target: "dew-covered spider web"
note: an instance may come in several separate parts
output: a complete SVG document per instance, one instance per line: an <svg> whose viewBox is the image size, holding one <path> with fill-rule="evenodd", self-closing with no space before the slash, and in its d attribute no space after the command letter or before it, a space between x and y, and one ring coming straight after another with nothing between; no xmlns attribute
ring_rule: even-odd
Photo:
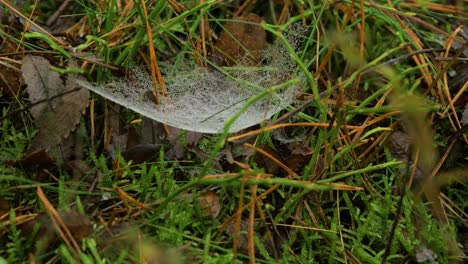
<svg viewBox="0 0 468 264"><path fill-rule="evenodd" d="M240 111L249 99L271 88L282 84L290 80L300 80L296 71L296 65L288 51L278 39L265 50L261 66L209 68L200 67L193 63L185 61L183 66L178 68L175 74L170 75L172 65L166 64L161 67L168 93L166 97L162 97L160 105L156 105L154 100L152 79L144 67L132 67L128 76L124 78L116 78L105 84L92 83L80 81L80 85L106 98L149 118L178 128L205 133L223 133L226 121ZM257 100L240 115L229 128L229 132L233 133L245 128L258 124L270 118L276 113L292 103L300 90L300 81L293 84L269 93ZM287 37L293 48L297 45L298 40L291 37Z"/></svg>

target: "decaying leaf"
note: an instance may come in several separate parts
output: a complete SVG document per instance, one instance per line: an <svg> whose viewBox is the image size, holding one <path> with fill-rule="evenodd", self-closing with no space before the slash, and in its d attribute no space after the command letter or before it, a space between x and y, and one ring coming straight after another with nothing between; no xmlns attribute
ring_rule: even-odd
<svg viewBox="0 0 468 264"><path fill-rule="evenodd" d="M121 152L121 154L125 161L129 161L132 160L134 165L135 164L140 164L144 162L155 161L158 157L161 149L161 145L157 144L140 144L135 146L134 146Z"/></svg>
<svg viewBox="0 0 468 264"><path fill-rule="evenodd" d="M107 120L109 129L113 132L112 133L111 143L108 147L108 151L113 152L117 149L123 150L127 148L128 134L123 127L123 125L120 119L120 112L121 106L117 104L111 103L109 105L108 116Z"/></svg>
<svg viewBox="0 0 468 264"><path fill-rule="evenodd" d="M200 201L200 205L206 215L210 217L212 219L216 219L219 214L221 210L220 203L218 195L214 192L210 190L208 190L202 194L202 197Z"/></svg>
<svg viewBox="0 0 468 264"><path fill-rule="evenodd" d="M235 221L230 221L226 227L225 233L231 237L233 238L237 237L237 248L243 253L247 253L248 251L248 235L247 231L249 228L249 224L248 220L243 219L240 223L240 227L238 232L236 232Z"/></svg>
<svg viewBox="0 0 468 264"><path fill-rule="evenodd" d="M29 101L33 104L31 113L36 120L40 118L47 109L47 108L53 106L46 101L64 92L63 82L60 77L59 73L50 70L50 62L44 57L27 55L23 58L21 67L22 75L27 86L27 90L29 94ZM41 101L45 101L44 103L34 104Z"/></svg>
<svg viewBox="0 0 468 264"><path fill-rule="evenodd" d="M408 134L406 134L403 132L399 131L395 131L390 137L389 142L389 146L392 153L397 159L405 161L408 159L408 155L410 152L411 139Z"/></svg>
<svg viewBox="0 0 468 264"><path fill-rule="evenodd" d="M32 108L33 117L35 118L39 131L33 143L31 150L35 151L43 149L47 150L56 145L61 143L63 139L68 137L71 131L73 131L78 123L89 102L89 91L85 89L80 89L76 83L77 75L68 75L65 84L62 81L59 74L49 69L50 64L46 59L41 57L28 55L23 59L22 72L32 104L39 103ZM68 67L76 67L75 61L70 60Z"/></svg>
<svg viewBox="0 0 468 264"><path fill-rule="evenodd" d="M21 93L20 77L17 72L16 69L2 65L0 65L0 93L8 97L12 97L17 96Z"/></svg>
<svg viewBox="0 0 468 264"><path fill-rule="evenodd" d="M230 237L233 238L237 237L237 249L242 253L247 255L249 247L248 237L249 221L245 219L241 219L240 224L239 233L238 231L236 235L235 221L231 221L228 223L224 232ZM265 249L271 256L278 254L274 252L279 249L286 239L283 237L277 236L279 237L273 238L277 241L270 241L267 237L267 233L262 230L258 232L260 230L255 230L255 234L260 240L262 244ZM258 225L258 221L255 221L254 225ZM281 234L281 236L286 236L286 234Z"/></svg>
<svg viewBox="0 0 468 264"><path fill-rule="evenodd" d="M244 16L233 17L234 21L226 23L225 30L221 32L220 36L216 44L216 49L212 54L214 59L221 65L226 65L230 66L242 59L247 59L242 63L255 64L260 61L264 50L266 49L266 31L261 26L252 24L254 23L259 24L263 21L259 16L253 13L250 13Z"/></svg>
<svg viewBox="0 0 468 264"><path fill-rule="evenodd" d="M169 264L190 263L185 261L186 247L172 248L163 247L154 242L154 238L150 240L142 234L135 224L127 222L119 222L102 230L96 237L97 243L99 247L99 252L108 256L119 257L123 249L131 255L138 256L140 258L138 262L152 264L152 263L159 264Z"/></svg>
<svg viewBox="0 0 468 264"><path fill-rule="evenodd" d="M198 142L202 139L203 135L202 133L191 131L187 131L185 135L185 142L187 145L194 146L198 145Z"/></svg>
<svg viewBox="0 0 468 264"><path fill-rule="evenodd" d="M401 131L396 131L390 136L389 143L389 147L392 154L399 160L406 163L408 160L412 166L414 157L411 152L411 148L414 140L408 134ZM425 171L419 162L415 174L415 180L419 182L424 179L425 175L427 175L427 171Z"/></svg>
<svg viewBox="0 0 468 264"><path fill-rule="evenodd" d="M468 102L465 106L465 108L462 116L462 120L460 121L463 126L467 125L468 123Z"/></svg>
<svg viewBox="0 0 468 264"><path fill-rule="evenodd" d="M255 156L255 162L262 168L264 168L266 173L273 174L277 175L280 171L280 167L268 157L259 154ZM269 146L265 144L260 147L260 148L269 154L276 159L284 163L281 156L280 155L276 150Z"/></svg>
<svg viewBox="0 0 468 264"><path fill-rule="evenodd" d="M9 201L6 200L2 198L0 198L0 219L1 221L4 217L6 218L10 210L10 205Z"/></svg>
<svg viewBox="0 0 468 264"><path fill-rule="evenodd" d="M33 151L28 153L22 160L18 161L18 164L26 168L38 167L45 168L54 166L55 162L51 156L43 149L35 151Z"/></svg>
<svg viewBox="0 0 468 264"><path fill-rule="evenodd" d="M29 222L22 226L23 234L35 237L30 237L28 238L37 241L41 240L41 243L37 243L36 242L37 246L48 247L53 247L59 241L60 237L57 233L51 220L49 216L45 213L41 213L33 220ZM75 211L68 212L60 211L59 210L59 214L63 221L66 227L70 232L72 236L75 240L79 241L91 234L93 230L91 221L85 216L80 214ZM39 227L39 231L35 234L36 225L40 226ZM46 248L38 248L38 250L42 250Z"/></svg>
<svg viewBox="0 0 468 264"><path fill-rule="evenodd" d="M161 144L165 143L166 135L165 129L163 124L159 122L153 120L147 117L143 117L141 132L141 140L143 144Z"/></svg>

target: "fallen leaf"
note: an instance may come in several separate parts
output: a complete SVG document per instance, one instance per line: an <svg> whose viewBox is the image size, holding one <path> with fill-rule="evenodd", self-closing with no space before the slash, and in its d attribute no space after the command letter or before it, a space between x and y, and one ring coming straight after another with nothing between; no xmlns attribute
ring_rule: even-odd
<svg viewBox="0 0 468 264"><path fill-rule="evenodd" d="M467 125L468 123L468 102L465 106L462 116L462 117L461 121L460 121L463 126Z"/></svg>
<svg viewBox="0 0 468 264"><path fill-rule="evenodd" d="M100 174L99 170L82 160L70 160L63 164L62 168L70 174L68 175L73 175L74 179L78 179L83 180L87 179L91 181L99 180L103 177ZM85 176L91 174L95 174L91 177L88 178Z"/></svg>
<svg viewBox="0 0 468 264"><path fill-rule="evenodd" d="M273 161L268 157L260 153L256 153L258 154L255 157L255 161L259 167L260 168L264 168L266 173L271 174L277 175L280 171L280 167ZM264 145L260 147L262 150L266 152L279 161L283 163L285 163L284 162L282 158L276 150L271 147L267 145Z"/></svg>
<svg viewBox="0 0 468 264"><path fill-rule="evenodd" d="M185 143L190 146L196 146L202 137L203 137L203 133L192 131L186 131L185 138Z"/></svg>
<svg viewBox="0 0 468 264"><path fill-rule="evenodd" d="M1 65L0 66L0 73L1 71L0 80L0 93L7 96L8 97L18 96L21 92L20 76L18 74L15 69Z"/></svg>
<svg viewBox="0 0 468 264"><path fill-rule="evenodd" d="M170 126L166 126L170 133L170 135L168 139L170 143L170 147L167 151L168 156L174 158L179 159L183 157L184 157L185 152L185 148L180 138L182 133L182 130L178 128Z"/></svg>
<svg viewBox="0 0 468 264"><path fill-rule="evenodd" d="M408 159L409 151L410 151L411 143L412 142L408 134L405 133L400 131L396 131L390 136L389 143L389 147L392 153L397 159L405 161Z"/></svg>
<svg viewBox="0 0 468 264"><path fill-rule="evenodd" d="M156 160L159 156L160 151L162 145L156 144L140 144L121 152L121 155L124 159L127 162L131 160L133 161L133 164L140 164L144 162L152 161Z"/></svg>
<svg viewBox="0 0 468 264"><path fill-rule="evenodd" d="M179 159L184 157L186 151L186 147L195 147L203 136L203 133L191 131L182 131L181 129L167 125L164 125L158 122L153 121L153 123L147 122L148 125L143 126L143 131L147 135L144 141L153 141L160 142L163 144L169 143L168 148L166 152L166 157L170 159ZM166 137L166 128L170 134Z"/></svg>
<svg viewBox="0 0 468 264"><path fill-rule="evenodd" d="M68 75L64 86L59 74L50 70L50 64L46 59L41 57L28 55L23 60L22 70L25 81L28 86L27 90L30 95L31 103L36 104L32 109L32 114L39 129L39 131L32 144L31 151L37 151L43 149L47 151L52 147L61 143L63 139L68 137L70 132L74 130L86 108L89 102L89 91L86 89L80 89L76 82L77 74ZM68 67L76 67L76 63L70 59ZM54 100L50 100L53 96Z"/></svg>
<svg viewBox="0 0 468 264"><path fill-rule="evenodd" d="M17 164L26 168L47 168L51 167L55 165L55 161L54 160L44 149L39 150L30 152L21 160L14 164Z"/></svg>
<svg viewBox="0 0 468 264"><path fill-rule="evenodd" d="M178 248L171 248L163 247L157 243L154 242L154 239L149 239L143 235L139 229L135 227L137 225L127 222L119 222L111 226L108 226L99 233L96 237L99 252L108 256L112 256L119 257L122 253L120 252L124 250L132 255L141 257L138 262L151 264L152 263L156 263L160 264L165 263L191 263L185 261L186 246Z"/></svg>
<svg viewBox="0 0 468 264"><path fill-rule="evenodd" d="M141 143L144 144L167 144L168 142L167 136L164 125L163 123L153 120L147 117L143 116L142 120L141 135Z"/></svg>
<svg viewBox="0 0 468 264"><path fill-rule="evenodd" d="M0 198L0 219L1 221L4 217L7 218L8 218L7 214L8 215L10 211L10 202L2 198Z"/></svg>
<svg viewBox="0 0 468 264"><path fill-rule="evenodd" d="M41 245L50 248L56 246L60 238L55 229L53 224L50 219L50 217L45 213L41 213L32 221L26 223L22 228L22 234L29 235L37 234L33 237L28 237L28 238L36 241L40 240L45 242L43 243L36 243L37 246ZM76 241L80 241L87 237L91 234L93 230L91 221L85 216L80 214L75 211L67 212L63 211L59 211L59 214L63 221L66 227L70 232L72 236ZM36 233L33 232L37 224L39 227L39 231ZM40 248L37 250L45 250L45 248Z"/></svg>
<svg viewBox="0 0 468 264"><path fill-rule="evenodd" d="M170 135L168 139L170 143L169 148L167 152L167 156L178 159L184 157L186 151L186 147L193 149L198 144L199 140L203 137L203 133L192 131L185 131L182 134L182 130L178 128L170 126L166 126L170 133ZM184 138L180 137L184 136Z"/></svg>
<svg viewBox="0 0 468 264"><path fill-rule="evenodd" d="M409 135L401 131L396 131L389 137L389 148L392 154L399 160L405 163L409 161L411 166L413 165L413 155L411 152L412 145L414 141ZM414 178L417 182L421 182L427 174L423 169L423 168L419 162L417 168L415 172Z"/></svg>
<svg viewBox="0 0 468 264"><path fill-rule="evenodd" d="M311 156L310 155L308 156L300 154L291 154L286 160L285 165L293 171L297 173L298 174L302 174L304 169L310 160Z"/></svg>
<svg viewBox="0 0 468 264"><path fill-rule="evenodd" d="M240 228L236 235L236 232L235 221L230 221L227 225L225 231L226 234L232 238L237 237L237 247L240 251L242 253L247 253L248 251L248 234L249 224L248 220L242 219L240 223Z"/></svg>
<svg viewBox="0 0 468 264"><path fill-rule="evenodd" d="M35 119L39 119L50 105L48 102L38 103L39 102L49 100L53 97L58 95L64 92L63 82L60 77L59 73L50 70L50 62L44 57L28 55L23 58L21 67L22 75L27 86L27 90L29 94L29 101L33 104L31 113Z"/></svg>
<svg viewBox="0 0 468 264"><path fill-rule="evenodd" d="M450 66L451 67L447 70L449 73L447 77L448 85L448 86L451 92L456 93L461 89L463 89L463 87L468 81L468 64L465 62L457 62ZM454 106L464 107L463 106L463 104L467 102L467 96L463 96L454 102ZM467 48L463 49L467 52L468 52Z"/></svg>
<svg viewBox="0 0 468 264"><path fill-rule="evenodd" d="M68 212L60 211L59 212L60 216L75 240L79 241L88 236L92 233L93 230L91 221L85 216L75 211Z"/></svg>
<svg viewBox="0 0 468 264"><path fill-rule="evenodd" d="M200 205L204 213L212 219L216 219L219 214L221 210L220 203L218 195L214 192L210 190L203 192L200 202Z"/></svg>

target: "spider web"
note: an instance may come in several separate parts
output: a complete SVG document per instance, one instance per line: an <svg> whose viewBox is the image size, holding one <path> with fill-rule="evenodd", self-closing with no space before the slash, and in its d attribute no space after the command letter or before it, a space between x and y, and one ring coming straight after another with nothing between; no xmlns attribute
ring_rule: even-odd
<svg viewBox="0 0 468 264"><path fill-rule="evenodd" d="M157 107L152 92L153 86L151 77L143 67L132 67L129 77L123 78L117 78L106 84L91 83L84 81L79 81L80 85L116 103L154 120L182 129L204 133L223 133L226 121L240 111L248 99L273 86L278 85L297 77L295 73L296 66L289 53L280 42L276 42L265 50L262 67L225 67L222 72L217 70L204 68L189 62L185 62L186 66L171 77L166 67L162 67L168 93L166 97L161 97L161 104ZM282 109L291 104L300 90L300 85L296 84L270 93L256 101L241 114L229 128L229 132L233 133L243 129L263 122ZM297 45L297 39L288 39L293 45Z"/></svg>

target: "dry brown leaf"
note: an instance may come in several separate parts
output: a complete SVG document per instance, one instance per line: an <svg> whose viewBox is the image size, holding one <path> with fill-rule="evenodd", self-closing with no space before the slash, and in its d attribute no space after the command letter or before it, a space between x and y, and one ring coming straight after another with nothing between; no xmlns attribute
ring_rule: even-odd
<svg viewBox="0 0 468 264"><path fill-rule="evenodd" d="M261 60L263 51L266 49L266 32L262 26L250 24L251 23L256 23L260 24L262 20L259 16L253 13L250 13L244 16L232 17L234 21L226 23L225 28L226 30L221 32L219 39L216 43L216 47L219 51L215 50L212 55L214 59L218 60L219 64L231 66L236 64L240 60L246 60L244 64L256 64Z"/></svg>
<svg viewBox="0 0 468 264"><path fill-rule="evenodd" d="M121 155L125 161L129 161L132 160L134 165L135 164L142 164L143 162L147 162L156 160L159 156L159 155L162 145L156 144L141 144L134 146L121 152Z"/></svg>
<svg viewBox="0 0 468 264"><path fill-rule="evenodd" d="M237 237L237 247L240 251L242 253L247 253L248 251L248 236L247 231L249 228L249 224L248 220L243 219L240 223L240 227L239 232L236 233L235 221L231 221L227 224L225 232L228 236L233 237L231 238Z"/></svg>
<svg viewBox="0 0 468 264"><path fill-rule="evenodd" d="M49 216L45 213L41 213L32 221L22 226L22 233L26 235L30 235L34 233L33 231L35 225L39 225L39 231L35 237L29 237L29 239L36 240L45 240L46 243L42 244L48 247L52 247L56 245L60 238L55 229L51 221ZM59 214L63 221L66 227L70 232L72 236L75 240L79 241L91 234L93 230L91 221L85 216L78 213L74 211L69 212L59 211ZM42 243L37 243L38 246Z"/></svg>
<svg viewBox="0 0 468 264"><path fill-rule="evenodd" d="M46 168L54 166L55 162L54 159L44 150L43 149L39 150L30 152L21 160L17 162L17 164L22 166L25 168L31 168L35 167Z"/></svg>
<svg viewBox="0 0 468 264"><path fill-rule="evenodd" d="M412 141L408 134L405 133L400 131L395 131L395 132L391 134L389 141L389 146L392 153L397 159L405 161L408 159L408 155L410 152L411 143Z"/></svg>
<svg viewBox="0 0 468 264"><path fill-rule="evenodd" d="M143 117L141 132L141 140L143 144L165 144L166 134L163 124L146 117Z"/></svg>
<svg viewBox="0 0 468 264"><path fill-rule="evenodd" d="M2 65L0 65L0 93L8 97L12 97L17 96L21 93L21 90L20 77L16 70L6 66Z"/></svg>
<svg viewBox="0 0 468 264"><path fill-rule="evenodd" d="M23 60L23 77L28 85L27 89L30 96L31 103L49 99L54 96L61 96L50 101L38 104L32 110L39 131L32 145L31 150L35 151L43 149L47 150L54 146L61 143L63 139L68 137L70 132L74 130L86 108L89 102L89 91L86 89L80 89L76 83L77 75L68 75L64 86L59 74L50 70L50 64L46 59L36 56L26 56ZM76 67L76 63L70 59L68 67Z"/></svg>
<svg viewBox="0 0 468 264"><path fill-rule="evenodd" d="M264 155L260 154L259 154L255 156L255 161L259 167L260 168L264 168L266 173L273 174L277 175L280 171L280 167L274 162L269 158ZM284 163L283 159L277 151L271 147L267 145L264 145L260 147L260 148L272 156L276 159Z"/></svg>
<svg viewBox="0 0 468 264"><path fill-rule="evenodd" d="M154 239L150 240L142 234L142 232L131 223L127 222L120 222L106 228L96 235L97 244L99 248L99 252L108 256L120 256L122 250L124 250L135 256L139 256L139 260L138 263L159 264L166 263L192 263L190 262L185 262L186 246L179 248L169 248L160 246L159 244L154 242Z"/></svg>
<svg viewBox="0 0 468 264"><path fill-rule="evenodd" d="M460 121L463 126L467 125L468 123L468 102L465 106L464 111L462 115L462 120Z"/></svg>
<svg viewBox="0 0 468 264"><path fill-rule="evenodd" d="M45 101L59 94L64 92L63 82L60 77L59 73L50 70L50 62L44 57L28 55L23 58L21 70L23 78L27 86L27 90L29 94L29 101L33 104L31 113L35 119L41 118L41 116L51 104ZM34 104L44 100L44 103Z"/></svg>
<svg viewBox="0 0 468 264"><path fill-rule="evenodd" d="M218 195L214 192L210 190L208 190L202 194L202 197L200 201L200 205L206 215L210 217L212 219L216 219L219 214L221 209L220 207L220 203Z"/></svg>
<svg viewBox="0 0 468 264"><path fill-rule="evenodd" d="M390 136L389 143L389 148L392 154L399 160L406 163L408 161L410 161L410 165L413 164L414 157L411 151L412 145L414 141L409 134L405 133L401 131L396 131ZM418 166L414 176L415 180L419 182L419 181L423 180L425 176L428 172L424 171L420 163L418 163Z"/></svg>
<svg viewBox="0 0 468 264"><path fill-rule="evenodd" d="M67 212L59 211L60 216L68 229L69 229L74 239L78 241L88 236L92 233L92 224L91 222L86 216L82 215L75 211Z"/></svg>
<svg viewBox="0 0 468 264"><path fill-rule="evenodd" d="M107 120L108 124L108 128L112 133L111 143L108 147L107 151L113 152L117 149L123 150L127 148L126 146L128 139L128 135L124 128L123 122L121 122L120 114L121 106L117 104L109 102L108 105L108 115Z"/></svg>
<svg viewBox="0 0 468 264"><path fill-rule="evenodd" d="M186 147L193 147L197 145L199 141L203 136L203 133L191 131L185 131L183 134L181 129L167 125L166 128L168 129L170 136L167 138L170 143L170 147L166 153L168 157L179 159L185 156ZM185 136L183 139L180 137ZM184 146L183 141L185 144Z"/></svg>
<svg viewBox="0 0 468 264"><path fill-rule="evenodd" d="M203 137L203 133L191 131L186 131L185 138L185 143L190 146L194 146L198 145L198 143Z"/></svg>
<svg viewBox="0 0 468 264"><path fill-rule="evenodd" d="M2 198L0 198L0 220L3 220L4 217L5 219L9 216L7 216L10 211L10 202Z"/></svg>

